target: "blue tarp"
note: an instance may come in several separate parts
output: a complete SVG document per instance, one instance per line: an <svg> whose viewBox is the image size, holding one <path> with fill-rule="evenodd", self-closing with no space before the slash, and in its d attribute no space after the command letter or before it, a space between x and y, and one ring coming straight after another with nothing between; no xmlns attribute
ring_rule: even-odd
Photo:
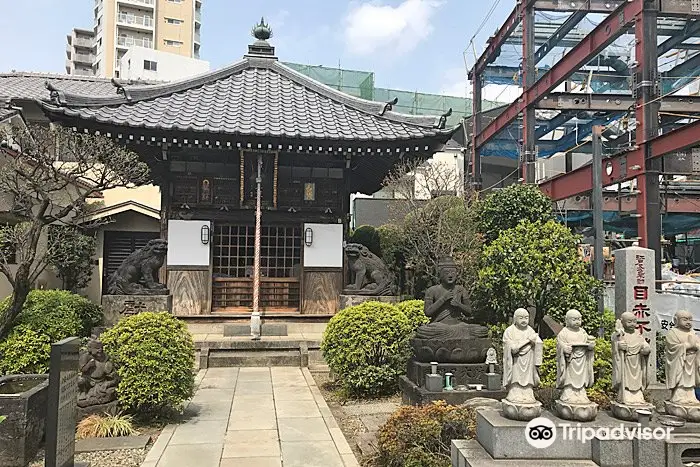
<svg viewBox="0 0 700 467"><path fill-rule="evenodd" d="M670 213L662 215L662 231L664 235L674 235L683 234L700 228L700 214L680 213ZM604 220L604 230L614 232L623 233L627 236L637 236L637 218L626 216L621 216L620 213L613 211L605 211L603 216ZM588 211L568 211L564 214L558 213L558 219L570 226L592 227L592 212Z"/></svg>

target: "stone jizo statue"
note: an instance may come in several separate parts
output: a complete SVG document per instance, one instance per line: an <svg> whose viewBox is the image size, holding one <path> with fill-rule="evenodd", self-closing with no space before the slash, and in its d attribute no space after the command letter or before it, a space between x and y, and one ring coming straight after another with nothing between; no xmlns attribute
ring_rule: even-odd
<svg viewBox="0 0 700 467"><path fill-rule="evenodd" d="M540 382L538 371L538 366L542 364L542 341L533 328L529 326L529 311L519 307L514 313L512 325L507 328L503 335L503 383L508 391L506 398L501 401L504 416L511 419L527 421L537 417L541 414L542 406L535 398L533 390Z"/></svg>
<svg viewBox="0 0 700 467"><path fill-rule="evenodd" d="M148 242L146 246L130 254L109 278L107 290L109 295L169 295L167 287L157 281L158 270L163 266L167 253L167 241L160 239L155 239Z"/></svg>
<svg viewBox="0 0 700 467"><path fill-rule="evenodd" d="M108 411L105 406L112 404L116 407L116 390L119 380L115 367L103 350L103 345L99 340L92 338L87 342L87 351L81 351L79 362L80 373L78 383L79 390L78 401L78 407L83 409L83 413L87 412L98 413Z"/></svg>
<svg viewBox="0 0 700 467"><path fill-rule="evenodd" d="M438 275L441 283L431 287L425 292L424 311L430 322L419 327L411 343L417 360L423 362L437 361L441 363L483 363L491 344L486 326L470 323L472 316L468 293L465 287L458 284L458 268L452 258L446 257L438 261Z"/></svg>
<svg viewBox="0 0 700 467"><path fill-rule="evenodd" d="M643 393L648 384L647 371L648 358L651 352L650 346L645 339L637 330L637 318L632 312L623 312L616 324L616 330L612 336L612 367L613 387L617 392L616 400L611 405L613 414L618 418L633 421L637 421L636 409L649 410L653 407L645 401Z"/></svg>
<svg viewBox="0 0 700 467"><path fill-rule="evenodd" d="M562 390L561 396L555 403L560 417L568 420L589 421L595 418L598 406L590 401L586 393L586 388L591 387L594 382L593 362L594 358L595 338L587 334L585 330L581 327L582 319L580 312L576 310L568 310L565 320L566 326L557 336L556 354L557 360L557 388Z"/></svg>
<svg viewBox="0 0 700 467"><path fill-rule="evenodd" d="M671 390L671 398L665 403L667 413L695 422L700 422L700 402L695 398L694 388L700 386L700 374L698 353L700 349L700 340L693 330L693 321L692 314L687 311L678 311L674 316L675 326L666 334L665 364L667 388Z"/></svg>

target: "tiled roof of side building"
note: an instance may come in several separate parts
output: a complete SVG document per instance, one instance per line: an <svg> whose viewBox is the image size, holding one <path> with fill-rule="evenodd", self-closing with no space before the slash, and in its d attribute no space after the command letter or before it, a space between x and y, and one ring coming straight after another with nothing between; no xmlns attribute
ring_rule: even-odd
<svg viewBox="0 0 700 467"><path fill-rule="evenodd" d="M231 66L176 82L149 86L125 86L117 93L98 96L76 95L61 83L52 81L52 102L43 105L51 113L112 125L163 130L206 132L221 134L361 141L390 141L449 136L453 130L444 128L444 118L437 116L419 116L396 113L386 103L369 101L348 95L320 83L280 63L274 59L249 56Z"/></svg>
<svg viewBox="0 0 700 467"><path fill-rule="evenodd" d="M116 94L118 88L110 79L86 76L65 75L61 74L28 72L12 72L8 73L0 73L0 96L14 100L50 99L50 93L46 86L47 81L67 92L79 95L92 96L111 96Z"/></svg>

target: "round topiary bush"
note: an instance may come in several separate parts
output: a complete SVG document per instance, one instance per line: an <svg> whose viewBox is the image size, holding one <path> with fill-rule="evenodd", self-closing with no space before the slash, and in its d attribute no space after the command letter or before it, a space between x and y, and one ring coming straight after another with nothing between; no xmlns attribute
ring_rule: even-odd
<svg viewBox="0 0 700 467"><path fill-rule="evenodd" d="M11 333L4 341L0 343L0 375L17 374L42 374L48 372L50 357L51 339L45 334L37 332L26 326L22 325L14 328Z"/></svg>
<svg viewBox="0 0 700 467"><path fill-rule="evenodd" d="M414 329L418 328L420 325L428 323L431 320L425 315L424 308L424 300L407 300L401 302L396 305L399 310L407 317Z"/></svg>
<svg viewBox="0 0 700 467"><path fill-rule="evenodd" d="M146 312L128 317L100 335L106 353L111 356L118 369L120 381L117 391L121 406L128 411L149 416L156 416L172 410L179 410L183 401L193 396L194 388L194 345L192 337L185 324L166 312L159 313Z"/></svg>
<svg viewBox="0 0 700 467"><path fill-rule="evenodd" d="M394 305L377 302L366 302L359 305L347 308L337 313L329 322L325 331L321 347L324 357L330 368L337 376L348 394L354 396L378 396L392 393L397 390L398 377L405 373L410 353L408 339L412 336L414 329L408 318Z"/></svg>

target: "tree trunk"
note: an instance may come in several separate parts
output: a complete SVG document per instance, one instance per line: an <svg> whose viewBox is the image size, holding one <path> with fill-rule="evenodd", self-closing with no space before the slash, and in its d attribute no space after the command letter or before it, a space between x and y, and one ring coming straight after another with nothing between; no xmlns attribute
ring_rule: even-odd
<svg viewBox="0 0 700 467"><path fill-rule="evenodd" d="M15 278L15 285L10 306L1 319L0 326L0 340L6 338L13 326L15 320L21 311L31 289L31 285L29 281L29 267L23 263L18 269Z"/></svg>

